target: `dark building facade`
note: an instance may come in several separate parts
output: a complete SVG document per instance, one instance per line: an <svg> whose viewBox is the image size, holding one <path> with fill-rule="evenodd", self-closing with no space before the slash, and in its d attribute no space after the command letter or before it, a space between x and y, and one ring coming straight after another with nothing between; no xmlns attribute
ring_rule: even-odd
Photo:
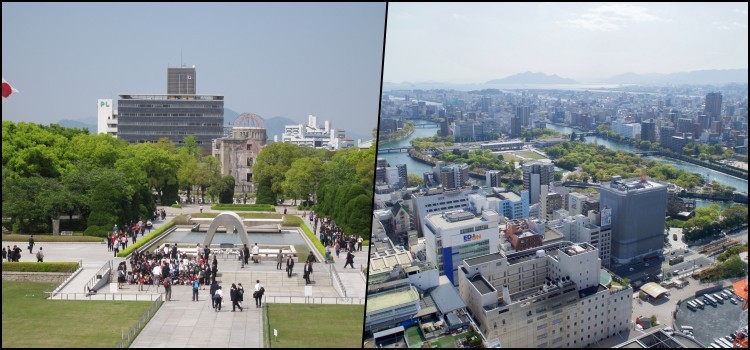
<svg viewBox="0 0 750 350"><path fill-rule="evenodd" d="M121 94L118 103L119 118L118 129L118 137L132 143L156 142L161 138L166 137L176 144L182 143L184 138L189 135L194 135L197 143L201 145L206 153L210 151L212 140L223 137L224 97L207 95L141 95Z"/></svg>
<svg viewBox="0 0 750 350"><path fill-rule="evenodd" d="M196 69L193 67L189 68L185 66L180 68L168 68L168 81L167 94L196 94Z"/></svg>

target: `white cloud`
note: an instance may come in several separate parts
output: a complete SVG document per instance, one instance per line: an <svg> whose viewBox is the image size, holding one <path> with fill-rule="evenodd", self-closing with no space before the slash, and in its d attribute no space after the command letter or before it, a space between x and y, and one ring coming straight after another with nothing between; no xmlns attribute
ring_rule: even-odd
<svg viewBox="0 0 750 350"><path fill-rule="evenodd" d="M651 22L661 20L656 16L650 14L646 8L632 5L610 4L591 9L581 14L575 14L575 18L564 21L562 24L571 27L595 31L611 31L621 29L630 23L637 22Z"/></svg>

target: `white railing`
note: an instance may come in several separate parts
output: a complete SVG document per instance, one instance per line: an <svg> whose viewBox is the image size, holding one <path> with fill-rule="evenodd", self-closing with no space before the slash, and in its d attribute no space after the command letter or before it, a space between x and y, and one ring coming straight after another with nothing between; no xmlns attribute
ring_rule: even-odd
<svg viewBox="0 0 750 350"><path fill-rule="evenodd" d="M123 333L121 337L121 341L114 346L117 348L124 348L130 345L134 339L146 325L154 314L158 311L162 303L162 298L160 294L159 294L157 299L153 301L153 302L149 308L139 319L136 323L127 333Z"/></svg>
<svg viewBox="0 0 750 350"><path fill-rule="evenodd" d="M48 300L79 300L120 301L154 301L163 297L161 294L134 294L112 293L96 293L92 294L86 293L78 293L44 292L49 295Z"/></svg>
<svg viewBox="0 0 750 350"><path fill-rule="evenodd" d="M340 290L340 295L346 298L347 296L346 290L342 281L336 269L334 264L330 264L329 267L330 274L332 279L332 285L334 279L337 283L334 284L334 286L337 284Z"/></svg>
<svg viewBox="0 0 750 350"><path fill-rule="evenodd" d="M83 293L86 293L98 283L101 275L101 279L105 279L110 280L112 270L113 262L114 261L110 260L102 266L89 281L84 287ZM106 277L104 273L104 272L106 272Z"/></svg>
<svg viewBox="0 0 750 350"><path fill-rule="evenodd" d="M348 305L364 305L367 298L350 298L328 297L317 297L295 296L267 296L266 294L264 303L293 304L325 304Z"/></svg>

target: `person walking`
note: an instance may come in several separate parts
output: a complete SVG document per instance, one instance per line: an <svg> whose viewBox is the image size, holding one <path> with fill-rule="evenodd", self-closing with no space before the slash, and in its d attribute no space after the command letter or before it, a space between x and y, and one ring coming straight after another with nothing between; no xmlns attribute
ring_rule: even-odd
<svg viewBox="0 0 750 350"><path fill-rule="evenodd" d="M241 268L244 268L245 264L244 250L242 247L239 251L239 259L241 264Z"/></svg>
<svg viewBox="0 0 750 350"><path fill-rule="evenodd" d="M215 302L215 310L218 312L222 311L221 310L222 303L223 297L223 292L220 285L218 288L215 293L213 298Z"/></svg>
<svg viewBox="0 0 750 350"><path fill-rule="evenodd" d="M259 247L256 242L252 249L252 256L255 263L260 263L259 251Z"/></svg>
<svg viewBox="0 0 750 350"><path fill-rule="evenodd" d="M353 262L354 258L354 254L350 251L347 252L345 267L344 265L344 268L346 268L348 264L349 265L354 269Z"/></svg>
<svg viewBox="0 0 750 350"><path fill-rule="evenodd" d="M44 255L42 251L42 248L44 247L40 247L36 255L37 259L37 262L43 262Z"/></svg>
<svg viewBox="0 0 750 350"><path fill-rule="evenodd" d="M341 246L338 240L336 240L335 247L334 245L335 249L336 257L339 258L341 247Z"/></svg>
<svg viewBox="0 0 750 350"><path fill-rule="evenodd" d="M244 296L244 289L241 283L238 283L237 289L238 293L238 303L242 312L243 309L245 307L243 306Z"/></svg>
<svg viewBox="0 0 750 350"><path fill-rule="evenodd" d="M306 262L315 262L316 260L316 259L312 251L310 251L306 260Z"/></svg>
<svg viewBox="0 0 750 350"><path fill-rule="evenodd" d="M289 255L286 262L287 270L286 269L289 278L293 277L292 276L292 272L294 265L294 260L292 256L290 255Z"/></svg>
<svg viewBox="0 0 750 350"><path fill-rule="evenodd" d="M249 261L250 254L250 250L246 243L245 245L244 243L244 247L242 248L244 253L244 265L248 265Z"/></svg>
<svg viewBox="0 0 750 350"><path fill-rule="evenodd" d="M332 261L331 256L331 247L329 243L325 248L325 261L326 265L329 261Z"/></svg>
<svg viewBox="0 0 750 350"><path fill-rule="evenodd" d="M161 280L162 270L161 265L158 263L153 267L152 271L153 277L153 282L156 287L156 290L158 294L159 287Z"/></svg>
<svg viewBox="0 0 750 350"><path fill-rule="evenodd" d="M256 280L255 291L253 295L255 300L256 306L256 308L261 308L262 302L262 298L265 291L264 287L261 285L259 280Z"/></svg>
<svg viewBox="0 0 750 350"><path fill-rule="evenodd" d="M313 270L312 265L313 263L309 261L305 263L303 277L305 279L306 283L306 285L311 283L311 277Z"/></svg>
<svg viewBox="0 0 750 350"><path fill-rule="evenodd" d="M171 279L169 278L164 278L163 284L165 291L165 301L171 301Z"/></svg>
<svg viewBox="0 0 750 350"><path fill-rule="evenodd" d="M210 294L213 308L216 309L216 305L215 298L216 292L219 288L219 287L218 283L215 282L211 284L210 289Z"/></svg>
<svg viewBox="0 0 750 350"><path fill-rule="evenodd" d="M203 207L202 203L199 207L200 213L204 212L203 211Z"/></svg>
<svg viewBox="0 0 750 350"><path fill-rule="evenodd" d="M359 238L358 236L357 243L357 249L358 251L362 251L363 238L360 236Z"/></svg>
<svg viewBox="0 0 750 350"><path fill-rule="evenodd" d="M239 294L236 284L233 283L230 290L230 299L232 303L232 312L236 312L236 308L239 308L242 312L242 308L239 304L239 298L238 294Z"/></svg>
<svg viewBox="0 0 750 350"><path fill-rule="evenodd" d="M33 248L35 243L33 237L33 235L31 235L29 239L29 247L28 245L29 253L32 254L33 252Z"/></svg>
<svg viewBox="0 0 750 350"><path fill-rule="evenodd" d="M193 280L192 291L192 301L198 301L198 296L200 285L200 284L197 278ZM213 292L212 290L212 294L213 296Z"/></svg>
<svg viewBox="0 0 750 350"><path fill-rule="evenodd" d="M7 252L5 247L3 247L2 252L2 259L4 262L7 258Z"/></svg>
<svg viewBox="0 0 750 350"><path fill-rule="evenodd" d="M277 270L281 270L284 256L281 249L280 248L276 258L277 266Z"/></svg>

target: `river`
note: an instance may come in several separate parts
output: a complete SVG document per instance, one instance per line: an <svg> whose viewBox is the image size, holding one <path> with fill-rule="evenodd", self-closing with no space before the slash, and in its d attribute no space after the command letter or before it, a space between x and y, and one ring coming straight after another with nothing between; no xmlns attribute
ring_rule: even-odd
<svg viewBox="0 0 750 350"><path fill-rule="evenodd" d="M748 192L748 180L739 178L724 174L720 172L677 160L656 156L649 156L648 159L671 165L679 169L698 174L704 177L708 176L710 181L714 181L720 184L733 187L742 192ZM415 161L410 158L407 153L389 153L387 154L379 154L378 156L386 159L391 166L398 164L407 164L407 171L422 176L423 173L432 169L429 166ZM433 136L437 133L439 129L437 124L420 121L420 123L433 124L433 128L416 128L413 134L405 139L398 141L384 142L378 146L382 148L401 147L408 147L412 139L420 137L428 137ZM596 136L585 136L585 142L603 145L609 149L630 152L636 152L635 148L627 144L619 143ZM568 134L577 131L569 127L547 124L548 128L564 134ZM484 181L478 181L481 186ZM478 180L471 179L476 182Z"/></svg>
<svg viewBox="0 0 750 350"><path fill-rule="evenodd" d="M671 165L678 169L698 174L705 178L708 177L709 181L714 181L722 185L734 187L738 191L747 193L748 189L748 180L739 178L710 169L678 160L657 156L648 156L646 159L657 161L657 162ZM603 145L609 149L630 152L636 152L636 148L629 145L609 140L596 136L585 136L585 142ZM569 127L556 125L547 123L547 128L554 130L563 134L570 134L573 132L581 132Z"/></svg>

